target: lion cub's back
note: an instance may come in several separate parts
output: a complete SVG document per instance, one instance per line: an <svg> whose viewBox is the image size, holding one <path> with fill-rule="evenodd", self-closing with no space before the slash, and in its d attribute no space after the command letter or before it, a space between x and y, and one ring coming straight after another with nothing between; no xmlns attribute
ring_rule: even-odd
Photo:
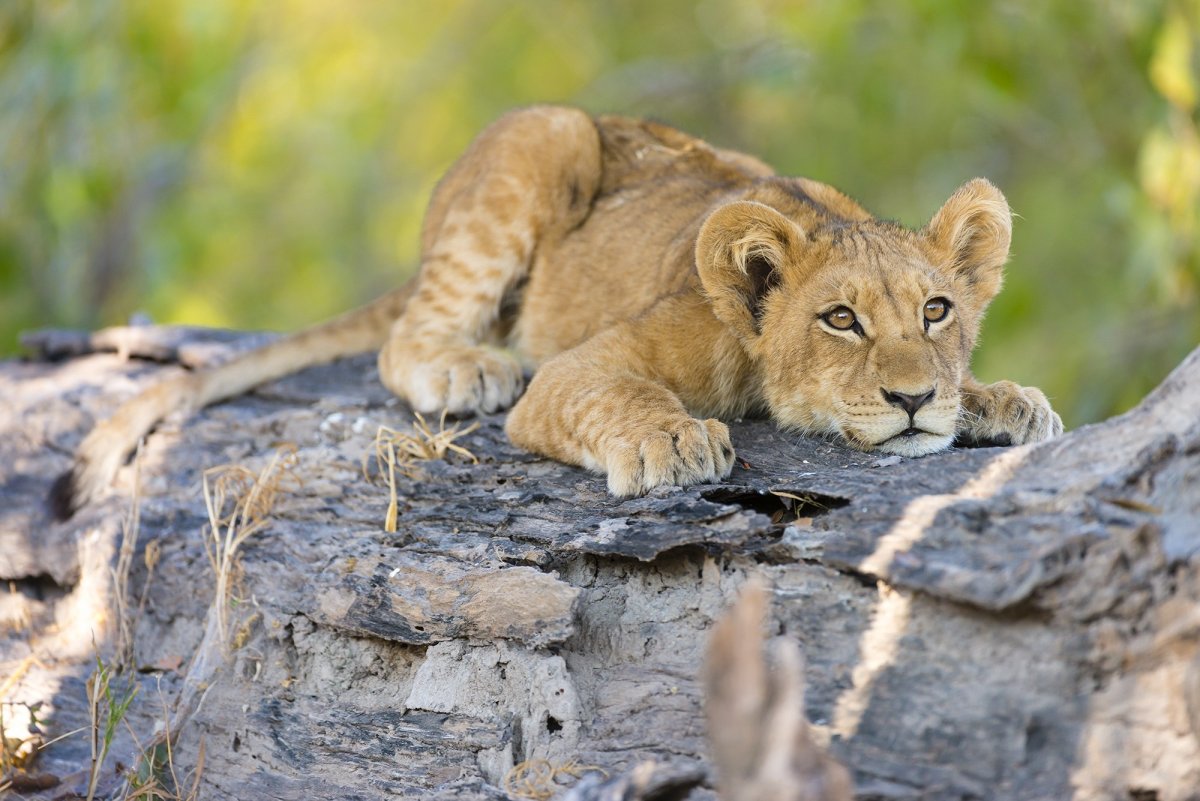
<svg viewBox="0 0 1200 801"><path fill-rule="evenodd" d="M665 125L619 117L597 118L603 152L601 188L584 223L556 240L540 242L521 303L519 318L508 339L531 367L577 344L616 322L640 314L662 297L685 289L694 275L693 250L700 224L714 203L751 185L756 179L773 174L767 166L748 156L718 149Z"/></svg>

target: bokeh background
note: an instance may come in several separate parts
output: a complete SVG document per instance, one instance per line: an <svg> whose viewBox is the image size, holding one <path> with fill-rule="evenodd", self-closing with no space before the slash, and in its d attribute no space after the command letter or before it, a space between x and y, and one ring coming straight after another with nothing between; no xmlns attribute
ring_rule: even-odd
<svg viewBox="0 0 1200 801"><path fill-rule="evenodd" d="M719 144L755 153L784 173L809 176L839 186L881 216L921 226L963 180L983 174L1002 187L1018 215L1006 288L992 308L974 366L983 380L1009 378L1046 388L1070 427L1105 417L1135 404L1200 340L1200 138L1197 127L1200 0L1038 0L1003 2L976 0L612 0L380 2L376 0L4 0L0 5L0 355L18 353L17 331L41 325L91 327L124 322L136 310L162 321L287 330L321 319L401 283L414 269L421 212L435 181L480 128L512 106L548 101L662 119Z"/></svg>

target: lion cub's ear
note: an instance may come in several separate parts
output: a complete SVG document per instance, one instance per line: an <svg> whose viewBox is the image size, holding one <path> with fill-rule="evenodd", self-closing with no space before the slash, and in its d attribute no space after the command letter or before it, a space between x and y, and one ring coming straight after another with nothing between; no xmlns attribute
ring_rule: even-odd
<svg viewBox="0 0 1200 801"><path fill-rule="evenodd" d="M963 280L979 305L986 305L999 290L1002 280L1002 268L1008 257L1011 239L1012 217L1007 201L999 189L985 179L976 178L961 186L935 215L923 233L932 247L935 264Z"/></svg>
<svg viewBox="0 0 1200 801"><path fill-rule="evenodd" d="M696 262L701 282L717 316L746 341L759 336L764 297L781 281L781 272L804 236L799 226L771 207L758 202L738 201L719 208L708 217L701 228L696 245Z"/></svg>

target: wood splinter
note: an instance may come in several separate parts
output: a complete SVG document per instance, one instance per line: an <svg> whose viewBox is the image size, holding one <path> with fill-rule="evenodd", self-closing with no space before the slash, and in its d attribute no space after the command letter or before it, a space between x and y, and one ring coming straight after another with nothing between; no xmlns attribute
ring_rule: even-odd
<svg viewBox="0 0 1200 801"><path fill-rule="evenodd" d="M763 629L767 605L765 589L756 578L748 583L735 603L714 628L707 651L704 673L705 705L713 761L716 767L719 796L725 801L852 801L853 785L848 771L815 742L804 714L803 657L796 643L782 638L764 646Z"/></svg>

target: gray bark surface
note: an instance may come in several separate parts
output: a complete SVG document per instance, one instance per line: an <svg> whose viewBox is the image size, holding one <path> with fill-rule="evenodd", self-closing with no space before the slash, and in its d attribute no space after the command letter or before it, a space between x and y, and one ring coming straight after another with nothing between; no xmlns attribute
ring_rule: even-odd
<svg viewBox="0 0 1200 801"><path fill-rule="evenodd" d="M195 766L203 742L202 799L506 798L505 777L523 759L602 767L573 786L572 797L660 797L713 798L698 678L708 631L749 575L761 575L772 590L770 633L794 639L805 653L806 709L815 736L852 771L861 799L1192 799L1200 791L1200 350L1132 412L1037 446L959 450L919 459L879 458L747 420L731 426L740 464L727 481L622 501L607 496L603 478L522 452L506 441L499 414L456 441L479 457L422 462L415 477L400 477L398 531L383 531L389 491L361 471L379 425L406 429L412 414L380 386L369 356L306 371L186 418L170 418L148 438L138 459L140 516L129 593L145 607L132 613L139 694L113 744L101 787L111 794L161 721L184 705L175 756L180 770ZM37 357L0 363L0 578L11 584L0 610L0 702L41 702L47 740L87 724L85 680L95 665L90 633L104 656L115 642L114 565L134 493L135 468L124 467L108 497L63 523L51 522L42 501L92 422L175 366L122 358L129 354L201 364L247 342L225 332L150 328L120 340L57 333L30 340ZM297 447L296 478L261 531L243 547L229 619L233 643L226 658L211 660L214 578L205 554L204 469L233 461L257 470L284 443ZM35 797L66 798L79 791L90 756L86 736L75 734L43 750L33 768L61 781ZM151 571L142 559L148 545L162 554Z"/></svg>

